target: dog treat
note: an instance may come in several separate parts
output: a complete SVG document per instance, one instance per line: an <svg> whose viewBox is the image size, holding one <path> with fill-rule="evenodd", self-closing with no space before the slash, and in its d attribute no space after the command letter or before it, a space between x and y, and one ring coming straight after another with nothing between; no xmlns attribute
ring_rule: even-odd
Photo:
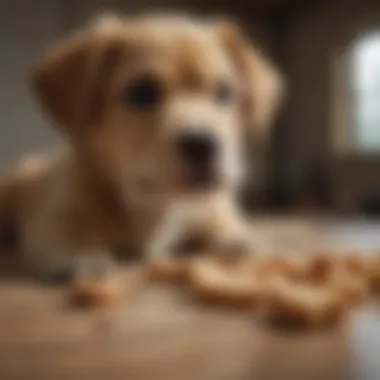
<svg viewBox="0 0 380 380"><path fill-rule="evenodd" d="M277 272L292 283L321 285L329 287L339 291L344 297L348 303L356 303L362 300L368 292L368 267L365 262L360 260L360 258L352 257L341 259L337 259L332 256L325 254L312 254L305 256L286 260L282 259L282 268L278 269Z"/></svg>
<svg viewBox="0 0 380 380"><path fill-rule="evenodd" d="M354 256L338 257L323 253L308 253L301 256L288 254L265 257L243 257L232 260L226 260L217 256L205 256L190 260L168 259L153 262L148 265L148 277L155 281L174 283L186 280L187 288L195 299L205 304L260 311L267 321L277 324L294 327L315 328L336 326L349 311L369 294L369 286L380 288L380 261L372 261Z"/></svg>
<svg viewBox="0 0 380 380"><path fill-rule="evenodd" d="M118 299L120 295L120 285L116 284L114 280L110 279L92 279L88 278L86 279L76 280L72 287L71 296L71 304L78 306L101 308L109 306L115 303Z"/></svg>
<svg viewBox="0 0 380 380"><path fill-rule="evenodd" d="M333 257L323 254L316 254L310 256L305 264L304 281L308 283L315 284L325 284L329 282L337 264Z"/></svg>
<svg viewBox="0 0 380 380"><path fill-rule="evenodd" d="M329 255L322 254L311 257L307 267L306 281L313 284L317 284L329 287L339 292L342 296L345 302L349 305L356 304L364 299L368 292L368 268L365 267L366 264L361 259L356 257L336 258Z"/></svg>
<svg viewBox="0 0 380 380"><path fill-rule="evenodd" d="M336 325L344 315L345 305L339 293L328 287L308 284L296 284L282 277L278 277L272 281L271 286L267 292L266 304L264 310L264 318L269 321L277 325L282 325L296 327L314 328L332 326Z"/></svg>
<svg viewBox="0 0 380 380"><path fill-rule="evenodd" d="M255 260L252 260L251 266L254 274L260 278L265 278L265 277L281 273L285 270L287 265L282 258L276 257L270 257L266 258L263 258Z"/></svg>
<svg viewBox="0 0 380 380"><path fill-rule="evenodd" d="M303 257L290 257L286 260L284 260L283 269L283 276L289 280L293 282L304 282L307 278L308 272L309 258Z"/></svg>
<svg viewBox="0 0 380 380"><path fill-rule="evenodd" d="M256 265L256 275L262 278L267 278L271 276L281 276L291 281L296 282L300 282L305 281L305 277L307 276L308 264L307 258L303 257L296 257L292 255L284 254L286 255L278 255L270 257L267 259Z"/></svg>
<svg viewBox="0 0 380 380"><path fill-rule="evenodd" d="M349 272L356 275L368 280L370 276L370 271L371 261L367 258L352 254L353 255L348 255L342 258L341 258L340 262L343 267Z"/></svg>
<svg viewBox="0 0 380 380"><path fill-rule="evenodd" d="M122 291L121 277L114 267L92 268L90 271L88 267L81 266L83 267L78 269L78 270L71 284L70 299L72 305L77 306L95 308L102 308L110 306L116 302L120 298ZM96 271L93 269L99 269Z"/></svg>
<svg viewBox="0 0 380 380"><path fill-rule="evenodd" d="M331 277L332 279L333 286L340 290L345 297L346 301L354 305L364 300L370 293L371 268L370 261L366 258L355 255L347 255L347 256L337 259L337 263Z"/></svg>
<svg viewBox="0 0 380 380"><path fill-rule="evenodd" d="M341 270L337 270L331 282L331 287L339 291L342 295L347 305L355 306L365 300L369 293L369 287L367 282L358 276L352 275Z"/></svg>
<svg viewBox="0 0 380 380"><path fill-rule="evenodd" d="M188 260L182 259L163 259L161 260L156 260L149 263L147 269L147 273L148 279L157 282L176 283L186 279L189 266Z"/></svg>
<svg viewBox="0 0 380 380"><path fill-rule="evenodd" d="M189 275L189 284L190 288L197 299L204 303L212 304L216 304L234 307L239 307L254 308L259 306L264 296L265 290L263 282L254 276L251 269L245 261L227 264L217 260L205 259L192 263Z"/></svg>
<svg viewBox="0 0 380 380"><path fill-rule="evenodd" d="M377 294L379 294L380 292L380 259L378 258L371 261L370 270L370 277L369 279L371 291L372 291Z"/></svg>

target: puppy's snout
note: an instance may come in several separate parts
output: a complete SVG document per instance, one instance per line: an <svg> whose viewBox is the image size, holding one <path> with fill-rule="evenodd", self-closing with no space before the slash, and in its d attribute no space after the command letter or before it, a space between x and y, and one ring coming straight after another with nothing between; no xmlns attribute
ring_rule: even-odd
<svg viewBox="0 0 380 380"><path fill-rule="evenodd" d="M217 153L217 142L215 138L212 134L207 133L193 132L189 132L179 135L176 142L177 149L181 159L189 163L199 163L206 164L212 161Z"/></svg>
<svg viewBox="0 0 380 380"><path fill-rule="evenodd" d="M216 137L209 132L197 130L199 131L186 131L178 135L175 141L175 147L182 171L182 179L187 186L195 187L202 187L215 184L218 180L219 174L217 168L219 145Z"/></svg>

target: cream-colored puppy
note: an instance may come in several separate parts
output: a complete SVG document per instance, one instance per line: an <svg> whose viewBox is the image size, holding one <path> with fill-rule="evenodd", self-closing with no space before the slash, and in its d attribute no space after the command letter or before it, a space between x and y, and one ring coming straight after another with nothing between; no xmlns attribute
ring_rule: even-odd
<svg viewBox="0 0 380 380"><path fill-rule="evenodd" d="M236 25L229 21L202 19L186 15L146 15L129 19L120 17L103 17L52 46L34 68L32 81L33 91L51 120L67 139L69 148L54 157L37 157L22 164L4 184L0 197L1 222L19 234L22 253L26 260L44 273L58 273L68 270L78 258L91 261L97 257L108 257L108 253L118 249L130 252L146 252L149 257L155 258L170 254L175 243L191 230L198 231L207 236L220 252L228 253L239 243L246 243L248 237L244 222L235 205L235 191L242 178L242 157L244 141L250 136L257 142L264 139L281 97L282 87L279 75L267 60L252 47Z"/></svg>

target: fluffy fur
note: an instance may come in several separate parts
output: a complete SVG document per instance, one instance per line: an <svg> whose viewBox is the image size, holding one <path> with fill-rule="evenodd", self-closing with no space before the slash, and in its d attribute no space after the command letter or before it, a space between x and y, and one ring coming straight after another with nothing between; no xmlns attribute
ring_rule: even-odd
<svg viewBox="0 0 380 380"><path fill-rule="evenodd" d="M24 161L4 183L0 197L1 222L18 233L21 252L26 260L46 273L67 270L78 256L92 259L108 256L111 251L146 252L150 258L169 254L173 244L181 234L194 229L206 235L223 251L228 252L241 241L248 242L245 224L234 203L234 193L241 180L241 156L244 140L250 135L256 142L264 140L282 95L282 81L275 68L253 47L235 24L227 20L206 20L185 15L147 15L129 19L118 17L104 17L56 43L45 53L33 69L32 86L35 95L50 119L67 140L69 148L53 157L33 157ZM218 142L220 150L216 170L219 181L215 186L194 189L186 185L186 168L176 155L173 142L181 133L196 130L211 134ZM160 85L160 101L151 109L136 109L126 102L125 93L134 83L147 75ZM218 83L227 83L233 94L228 103L219 105L213 96Z"/></svg>

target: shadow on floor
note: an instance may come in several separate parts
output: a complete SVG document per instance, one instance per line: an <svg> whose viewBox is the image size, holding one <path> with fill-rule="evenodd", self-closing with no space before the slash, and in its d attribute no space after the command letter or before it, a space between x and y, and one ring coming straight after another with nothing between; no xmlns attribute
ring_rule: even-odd
<svg viewBox="0 0 380 380"><path fill-rule="evenodd" d="M19 259L15 254L0 252L0 282L5 281L11 279L24 279L29 277L26 269Z"/></svg>

